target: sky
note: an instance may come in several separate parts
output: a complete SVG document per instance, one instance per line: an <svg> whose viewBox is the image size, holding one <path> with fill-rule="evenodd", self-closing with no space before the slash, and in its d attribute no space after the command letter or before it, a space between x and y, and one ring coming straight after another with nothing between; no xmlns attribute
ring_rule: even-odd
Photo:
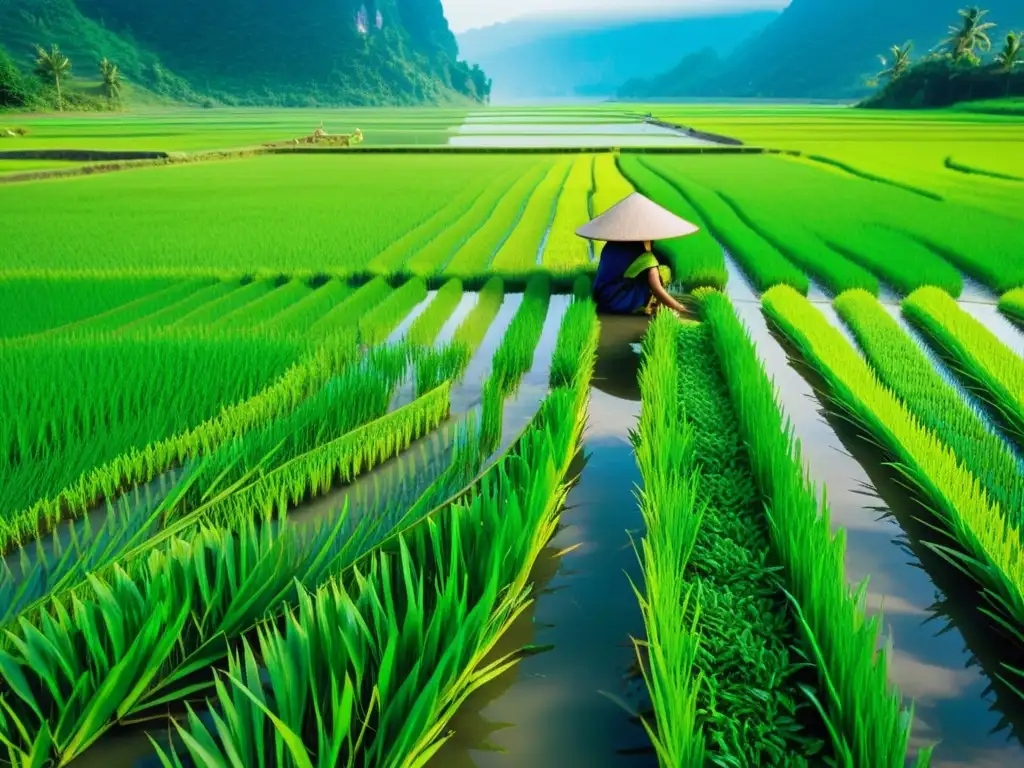
<svg viewBox="0 0 1024 768"><path fill-rule="evenodd" d="M453 31L458 33L471 28L485 26L518 17L543 14L604 13L626 14L632 12L642 15L660 11L677 11L683 9L705 10L720 9L724 6L743 8L778 9L790 4L788 0L551 0L442 0L448 21Z"/></svg>

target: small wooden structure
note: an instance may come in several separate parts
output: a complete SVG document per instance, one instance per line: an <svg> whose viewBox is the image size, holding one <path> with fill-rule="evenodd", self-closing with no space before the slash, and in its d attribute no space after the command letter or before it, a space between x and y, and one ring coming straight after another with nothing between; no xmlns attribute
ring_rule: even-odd
<svg viewBox="0 0 1024 768"><path fill-rule="evenodd" d="M322 121L311 135L294 139L288 141L265 143L264 147L272 148L305 145L314 145L348 147L361 143L364 137L360 129L356 128L352 134L328 134L324 128Z"/></svg>

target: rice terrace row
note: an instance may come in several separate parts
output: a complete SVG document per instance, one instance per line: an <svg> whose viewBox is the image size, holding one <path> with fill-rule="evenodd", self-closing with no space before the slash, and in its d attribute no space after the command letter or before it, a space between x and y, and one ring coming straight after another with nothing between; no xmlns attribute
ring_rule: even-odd
<svg viewBox="0 0 1024 768"><path fill-rule="evenodd" d="M323 110L329 123L359 125L368 140L354 149L172 154L246 148L296 135L304 112L219 112L26 120L34 159L0 159L0 276L0 765L223 766L1004 766L1024 762L1024 266L1024 124L1019 116L949 111L894 113L821 108L660 105L516 110ZM691 315L604 316L590 296L601 249L574 231L636 191L701 228L694 236L654 243ZM95 168L71 155L83 151L154 151L170 157Z"/></svg>

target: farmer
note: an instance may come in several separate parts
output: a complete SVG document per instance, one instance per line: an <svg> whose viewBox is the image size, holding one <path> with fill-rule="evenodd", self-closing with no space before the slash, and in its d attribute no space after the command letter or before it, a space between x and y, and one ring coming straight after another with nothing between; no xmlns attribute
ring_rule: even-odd
<svg viewBox="0 0 1024 768"><path fill-rule="evenodd" d="M697 232L698 228L638 193L634 193L579 229L576 234L588 239L605 241L593 287L593 296L600 312L616 314L652 314L659 305L685 315L686 309L668 293L666 287L671 280L671 272L667 265L660 263L652 248L653 241L684 236Z"/></svg>

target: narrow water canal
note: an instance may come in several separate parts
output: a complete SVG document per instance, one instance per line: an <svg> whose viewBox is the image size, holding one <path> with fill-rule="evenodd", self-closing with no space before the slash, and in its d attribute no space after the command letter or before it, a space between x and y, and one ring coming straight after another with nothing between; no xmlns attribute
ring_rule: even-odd
<svg viewBox="0 0 1024 768"><path fill-rule="evenodd" d="M573 466L580 477L569 495L560 530L532 574L541 591L532 609L517 623L502 650L509 651L521 646L542 646L544 650L525 658L518 666L471 697L452 724L454 736L431 764L434 768L508 767L554 768L645 767L657 765L642 729L611 696L640 707L639 687L632 673L636 656L629 637L643 637L642 617L627 576L640 584L639 570L628 532L642 533L642 520L633 490L640 480L628 438L640 411L637 372L640 358L633 345L641 341L647 318L603 318L582 458ZM577 547L558 558L559 550Z"/></svg>

